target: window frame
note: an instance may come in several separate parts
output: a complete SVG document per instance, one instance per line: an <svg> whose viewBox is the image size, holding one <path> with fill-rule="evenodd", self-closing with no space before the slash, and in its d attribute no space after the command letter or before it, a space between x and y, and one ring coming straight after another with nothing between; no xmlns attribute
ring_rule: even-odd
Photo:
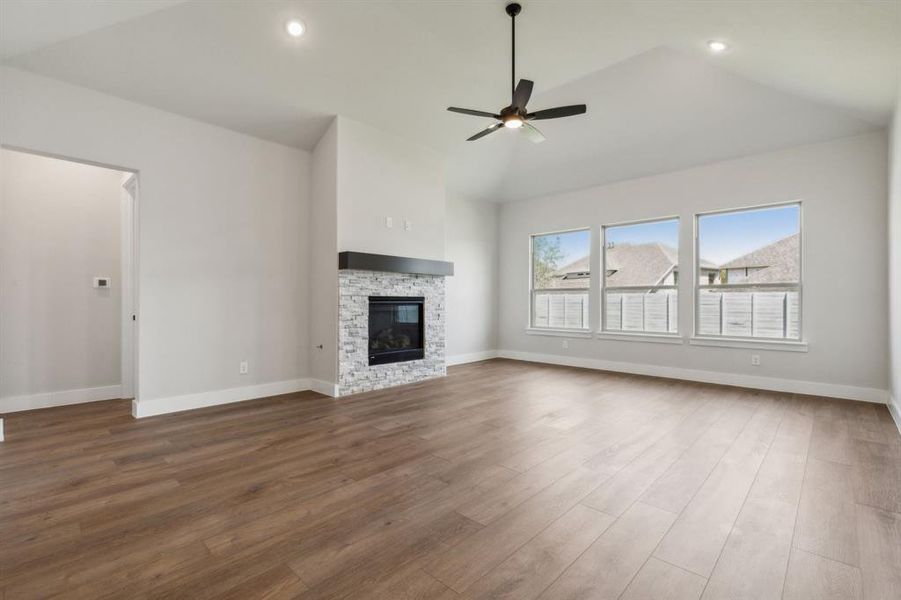
<svg viewBox="0 0 901 600"><path fill-rule="evenodd" d="M713 210L695 213L693 221L693 299L691 343L699 345L728 346L750 348L756 347L773 349L806 350L804 323L805 313L803 285L804 277L804 199L795 199L787 201ZM799 263L797 283L729 284L700 284L700 219L707 216L759 211L790 206L798 206L798 257ZM699 316L701 292L706 289L716 289L761 290L796 287L798 295L798 338L772 338L756 336L750 336L703 334L699 332L700 320Z"/></svg>
<svg viewBox="0 0 901 600"><path fill-rule="evenodd" d="M534 286L534 238L552 235L561 235L570 233L589 232L588 254L590 267L592 259L591 249L594 235L591 227L577 227L566 229L549 231L529 234L528 242L529 246L528 257L528 295L527 332L552 335L557 334L565 335L569 334L580 335L590 335L592 314L591 307L591 277L589 273L589 288L557 288L562 293L577 291L584 291L588 299L588 322L584 328L577 328L538 326L534 324L535 299L536 290ZM551 292L556 293L557 289Z"/></svg>
<svg viewBox="0 0 901 600"><path fill-rule="evenodd" d="M609 289L618 290L625 290L629 289L642 290L653 289L647 286L614 286L609 288L606 284L606 251L607 229L612 228L670 221L675 221L677 225L677 240L681 243L681 230L682 224L679 214L660 217L648 218L604 224L600 228L600 286L600 314L598 335L604 337L611 336L669 338L682 338L678 308L679 288L680 283L678 279L673 285L659 286L654 289L670 289L675 290L677 299L676 326L676 332L657 332L642 330L609 329L607 321L607 293ZM676 268L680 267L681 261L680 248L676 248L677 257Z"/></svg>

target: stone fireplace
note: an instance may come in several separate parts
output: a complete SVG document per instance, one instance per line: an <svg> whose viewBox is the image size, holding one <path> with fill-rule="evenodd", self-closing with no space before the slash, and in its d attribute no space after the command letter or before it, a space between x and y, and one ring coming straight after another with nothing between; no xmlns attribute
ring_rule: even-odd
<svg viewBox="0 0 901 600"><path fill-rule="evenodd" d="M338 361L338 390L341 395L386 388L446 375L445 350L446 305L445 300L445 276L453 273L451 263L347 252L339 254Z"/></svg>

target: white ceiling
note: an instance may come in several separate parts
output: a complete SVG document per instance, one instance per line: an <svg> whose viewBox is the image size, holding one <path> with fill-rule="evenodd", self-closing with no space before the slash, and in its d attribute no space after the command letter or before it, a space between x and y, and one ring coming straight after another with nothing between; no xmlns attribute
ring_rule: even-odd
<svg viewBox="0 0 901 600"><path fill-rule="evenodd" d="M486 124L482 119L446 113L448 104L497 111L509 97L509 20L500 1L435 1L251 2L203 1L29 2L2 0L0 51L5 63L289 145L311 150L335 113L358 119L446 154L450 187L477 197L511 199L653 173L864 131L887 124L901 77L901 2L797 1L526 2L517 27L518 75L537 82L531 109L566 103L587 102L588 115L540 124L549 141L535 146L505 130L472 144L462 141ZM282 27L291 16L305 20L309 32L301 39L288 38ZM722 37L733 45L726 55L712 57L704 49L705 40Z"/></svg>
<svg viewBox="0 0 901 600"><path fill-rule="evenodd" d="M0 58L5 58L29 52L51 44L178 4L186 0L94 0L90 1L44 0L1 0L0 5Z"/></svg>

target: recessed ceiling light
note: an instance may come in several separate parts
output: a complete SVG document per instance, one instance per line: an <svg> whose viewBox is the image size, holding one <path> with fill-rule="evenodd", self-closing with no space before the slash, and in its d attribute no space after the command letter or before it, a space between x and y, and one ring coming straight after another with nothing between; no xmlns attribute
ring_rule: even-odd
<svg viewBox="0 0 901 600"><path fill-rule="evenodd" d="M304 24L301 20L297 19L290 19L286 24L286 30L290 35L294 37L298 37L302 36L305 32L306 28Z"/></svg>
<svg viewBox="0 0 901 600"><path fill-rule="evenodd" d="M726 42L719 40L711 40L707 42L707 46L710 51L714 53L721 53L728 49L728 46Z"/></svg>

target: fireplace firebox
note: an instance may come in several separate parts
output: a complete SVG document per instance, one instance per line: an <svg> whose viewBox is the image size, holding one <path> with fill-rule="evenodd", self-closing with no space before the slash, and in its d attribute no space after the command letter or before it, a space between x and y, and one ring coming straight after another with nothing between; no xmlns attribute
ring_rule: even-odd
<svg viewBox="0 0 901 600"><path fill-rule="evenodd" d="M369 365L375 365L424 359L424 297L397 297L369 296L369 339L368 343Z"/></svg>

